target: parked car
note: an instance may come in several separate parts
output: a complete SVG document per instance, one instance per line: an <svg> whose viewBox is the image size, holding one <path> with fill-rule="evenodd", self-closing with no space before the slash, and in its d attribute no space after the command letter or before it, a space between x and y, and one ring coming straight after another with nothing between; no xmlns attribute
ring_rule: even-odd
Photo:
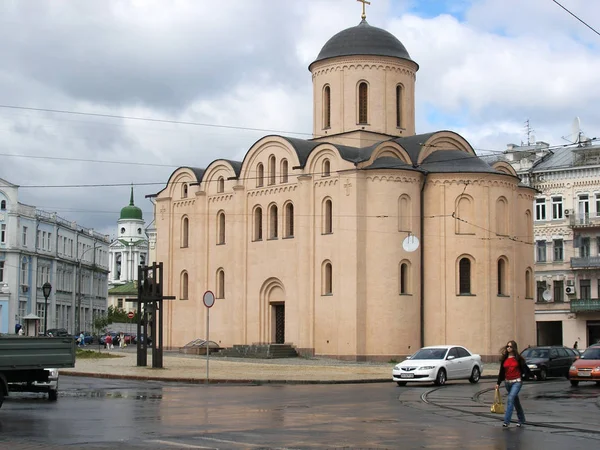
<svg viewBox="0 0 600 450"><path fill-rule="evenodd" d="M93 343L94 339L94 337L88 332L84 332L84 343L85 345L89 345ZM80 333L73 335L74 340L76 341L79 339L80 335Z"/></svg>
<svg viewBox="0 0 600 450"><path fill-rule="evenodd" d="M578 386L580 381L595 381L597 385L600 385L600 344L596 344L587 348L575 362L571 366L569 369L568 377L572 386Z"/></svg>
<svg viewBox="0 0 600 450"><path fill-rule="evenodd" d="M70 336L70 335L66 329L62 328L56 328L52 329L48 329L46 334L50 335L50 334L55 337L66 337Z"/></svg>
<svg viewBox="0 0 600 450"><path fill-rule="evenodd" d="M447 380L460 379L467 379L472 383L477 383L480 379L483 367L480 355L473 354L464 347L451 345L424 347L393 368L393 379L399 386L403 386L410 382L433 382L439 386L444 385Z"/></svg>
<svg viewBox="0 0 600 450"><path fill-rule="evenodd" d="M45 369L48 373L48 381L37 381L13 383L9 383L9 391L16 392L36 392L47 393L49 401L56 401L58 397L58 385L59 373L58 369Z"/></svg>
<svg viewBox="0 0 600 450"><path fill-rule="evenodd" d="M521 355L525 360L530 370L537 380L544 381L548 377L568 377L569 369L578 356L573 349L562 346L539 346L535 347L530 347L522 351Z"/></svg>

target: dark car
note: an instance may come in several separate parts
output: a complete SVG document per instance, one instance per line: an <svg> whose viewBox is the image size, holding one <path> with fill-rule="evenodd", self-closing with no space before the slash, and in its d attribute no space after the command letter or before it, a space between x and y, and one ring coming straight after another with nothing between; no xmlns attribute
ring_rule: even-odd
<svg viewBox="0 0 600 450"><path fill-rule="evenodd" d="M521 354L525 359L528 366L533 375L535 375L538 380L543 381L548 377L568 377L570 367L577 358L577 355L574 350L563 346L540 346L538 347L531 347L524 350Z"/></svg>
<svg viewBox="0 0 600 450"><path fill-rule="evenodd" d="M46 334L56 337L66 337L70 336L70 335L66 329L62 328L56 328L52 329L48 329Z"/></svg>

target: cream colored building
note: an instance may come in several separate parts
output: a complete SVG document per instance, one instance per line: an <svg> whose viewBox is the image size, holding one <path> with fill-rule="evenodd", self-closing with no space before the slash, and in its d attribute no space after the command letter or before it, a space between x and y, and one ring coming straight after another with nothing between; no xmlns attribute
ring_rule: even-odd
<svg viewBox="0 0 600 450"><path fill-rule="evenodd" d="M306 140L273 135L263 137L249 149L243 161L215 160L205 168L180 167L154 199L157 260L165 263L165 295L175 295L177 300L166 302L165 344L175 348L204 335L207 311L202 302L203 292L211 289L218 297L210 313L210 339L226 347L238 344L285 342L294 345L300 353L356 360L388 360L410 354L423 345L457 343L492 359L508 339L515 339L523 346L535 344L533 254L530 243L533 231L532 208L535 190L522 185L510 163L499 162L492 167L476 156L469 142L451 130L415 135L415 82L418 68L398 38L364 21L331 37L309 68L313 80L314 139ZM419 241L418 248L403 247L408 236Z"/></svg>

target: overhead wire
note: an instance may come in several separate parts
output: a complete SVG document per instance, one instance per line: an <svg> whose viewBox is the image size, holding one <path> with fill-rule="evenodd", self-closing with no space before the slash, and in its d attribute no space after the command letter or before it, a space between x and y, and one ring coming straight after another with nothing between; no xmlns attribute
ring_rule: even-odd
<svg viewBox="0 0 600 450"><path fill-rule="evenodd" d="M551 0L569 14L584 25L585 26L595 33L600 36L600 32L598 31L586 22L564 6L556 0Z"/></svg>

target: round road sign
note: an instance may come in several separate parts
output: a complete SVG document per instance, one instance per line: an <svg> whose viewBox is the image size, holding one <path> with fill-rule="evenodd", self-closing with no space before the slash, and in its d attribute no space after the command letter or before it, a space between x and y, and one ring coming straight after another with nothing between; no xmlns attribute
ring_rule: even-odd
<svg viewBox="0 0 600 450"><path fill-rule="evenodd" d="M128 312L127 316L129 319L133 319L135 314L133 314L135 313L131 311L129 312Z"/></svg>
<svg viewBox="0 0 600 450"><path fill-rule="evenodd" d="M209 308L213 306L215 301L215 297L212 291L206 291L203 296L203 301L205 305L205 306Z"/></svg>

